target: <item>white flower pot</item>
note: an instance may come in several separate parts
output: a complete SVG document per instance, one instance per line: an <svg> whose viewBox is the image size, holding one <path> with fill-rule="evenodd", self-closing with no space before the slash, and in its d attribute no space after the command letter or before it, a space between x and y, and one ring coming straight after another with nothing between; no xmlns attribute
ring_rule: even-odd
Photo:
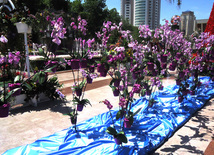
<svg viewBox="0 0 214 155"><path fill-rule="evenodd" d="M33 96L35 97L31 98L30 103L32 105L35 107L37 107L38 99L37 101L37 96Z"/></svg>
<svg viewBox="0 0 214 155"><path fill-rule="evenodd" d="M25 99L27 98L26 94L21 94L17 96L15 96L15 104L22 104L26 103Z"/></svg>
<svg viewBox="0 0 214 155"><path fill-rule="evenodd" d="M43 102L51 100L43 93L40 93L39 96L39 102Z"/></svg>
<svg viewBox="0 0 214 155"><path fill-rule="evenodd" d="M7 0L0 0L0 3L7 3L9 1Z"/></svg>
<svg viewBox="0 0 214 155"><path fill-rule="evenodd" d="M31 33L32 28L30 27L25 23L19 22L20 23L16 23L16 25L18 33Z"/></svg>

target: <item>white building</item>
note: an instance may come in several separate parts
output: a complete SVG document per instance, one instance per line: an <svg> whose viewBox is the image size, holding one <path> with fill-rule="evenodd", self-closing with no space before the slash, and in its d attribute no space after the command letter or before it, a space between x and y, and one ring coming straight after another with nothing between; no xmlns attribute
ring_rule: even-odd
<svg viewBox="0 0 214 155"><path fill-rule="evenodd" d="M149 25L150 29L154 29L159 26L160 22L160 10L161 0L121 0L121 14L124 19L128 19L131 24L135 26L144 25Z"/></svg>
<svg viewBox="0 0 214 155"><path fill-rule="evenodd" d="M180 28L181 31L184 32L184 35L187 36L191 35L195 30L196 32L197 21L196 23L196 18L194 14L194 12L190 11L184 11L186 12L182 12L180 19L181 19Z"/></svg>

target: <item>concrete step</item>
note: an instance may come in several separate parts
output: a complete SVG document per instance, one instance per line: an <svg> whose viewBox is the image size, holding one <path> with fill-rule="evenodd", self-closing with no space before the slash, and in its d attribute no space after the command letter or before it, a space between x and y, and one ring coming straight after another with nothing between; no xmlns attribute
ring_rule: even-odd
<svg viewBox="0 0 214 155"><path fill-rule="evenodd" d="M72 92L71 88L74 83L74 81L73 75L74 74L76 79L79 75L79 78L82 78L82 76L80 72L79 71L79 74L77 70L72 73L72 71L70 70L66 70L68 71L64 71L56 72L55 74L51 74L48 76L52 77L50 76L54 76L56 75L58 77L60 85L61 84L63 84L63 86L64 87L60 88L60 91L65 95L71 95L72 93ZM110 76L103 77L99 77L99 76L95 79L94 78L92 84L87 84L85 92L86 91L94 89L105 86L110 84L111 78ZM97 74L99 75L99 73Z"/></svg>

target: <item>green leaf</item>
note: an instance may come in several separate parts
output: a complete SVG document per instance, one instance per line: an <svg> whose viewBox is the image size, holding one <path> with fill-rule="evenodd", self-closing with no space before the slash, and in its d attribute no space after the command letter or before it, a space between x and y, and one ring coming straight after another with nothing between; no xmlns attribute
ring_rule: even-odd
<svg viewBox="0 0 214 155"><path fill-rule="evenodd" d="M14 83L21 81L21 75L17 75L14 80Z"/></svg>
<svg viewBox="0 0 214 155"><path fill-rule="evenodd" d="M39 72L39 76L38 80L40 84L44 83L45 79L45 73L41 71Z"/></svg>
<svg viewBox="0 0 214 155"><path fill-rule="evenodd" d="M119 120L117 119L121 118L122 110L119 110L116 115L116 120Z"/></svg>
<svg viewBox="0 0 214 155"><path fill-rule="evenodd" d="M51 68L52 70L52 67L47 69L46 68L45 72L52 72Z"/></svg>
<svg viewBox="0 0 214 155"><path fill-rule="evenodd" d="M116 90L118 88L112 85L109 85L112 89L112 91Z"/></svg>
<svg viewBox="0 0 214 155"><path fill-rule="evenodd" d="M25 83L22 85L26 86L29 91L33 90L32 89L31 85L27 84L29 83Z"/></svg>
<svg viewBox="0 0 214 155"><path fill-rule="evenodd" d="M108 127L106 131L108 133L112 135L116 135L117 133L116 129L112 128L113 127Z"/></svg>
<svg viewBox="0 0 214 155"><path fill-rule="evenodd" d="M120 71L116 71L115 74L115 75L118 79L121 78L121 74Z"/></svg>
<svg viewBox="0 0 214 155"><path fill-rule="evenodd" d="M84 79L79 85L80 90L81 89L85 86L86 82L86 79Z"/></svg>
<svg viewBox="0 0 214 155"><path fill-rule="evenodd" d="M112 79L109 85L111 87L113 85L114 81L114 79Z"/></svg>
<svg viewBox="0 0 214 155"><path fill-rule="evenodd" d="M125 132L121 133L118 133L117 136L121 141L121 142L126 143L128 142L127 138L124 133Z"/></svg>
<svg viewBox="0 0 214 155"><path fill-rule="evenodd" d="M35 82L39 79L39 73L37 73L33 76L32 80Z"/></svg>

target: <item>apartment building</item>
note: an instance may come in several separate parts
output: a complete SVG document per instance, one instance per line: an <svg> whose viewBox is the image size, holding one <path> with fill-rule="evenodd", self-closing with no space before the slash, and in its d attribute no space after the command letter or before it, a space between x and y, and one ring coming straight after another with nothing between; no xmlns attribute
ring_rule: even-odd
<svg viewBox="0 0 214 155"><path fill-rule="evenodd" d="M160 10L161 0L121 0L121 14L123 18L128 20L130 24L131 24L135 26L144 25L149 25L150 29L154 29L159 26L160 20Z"/></svg>

